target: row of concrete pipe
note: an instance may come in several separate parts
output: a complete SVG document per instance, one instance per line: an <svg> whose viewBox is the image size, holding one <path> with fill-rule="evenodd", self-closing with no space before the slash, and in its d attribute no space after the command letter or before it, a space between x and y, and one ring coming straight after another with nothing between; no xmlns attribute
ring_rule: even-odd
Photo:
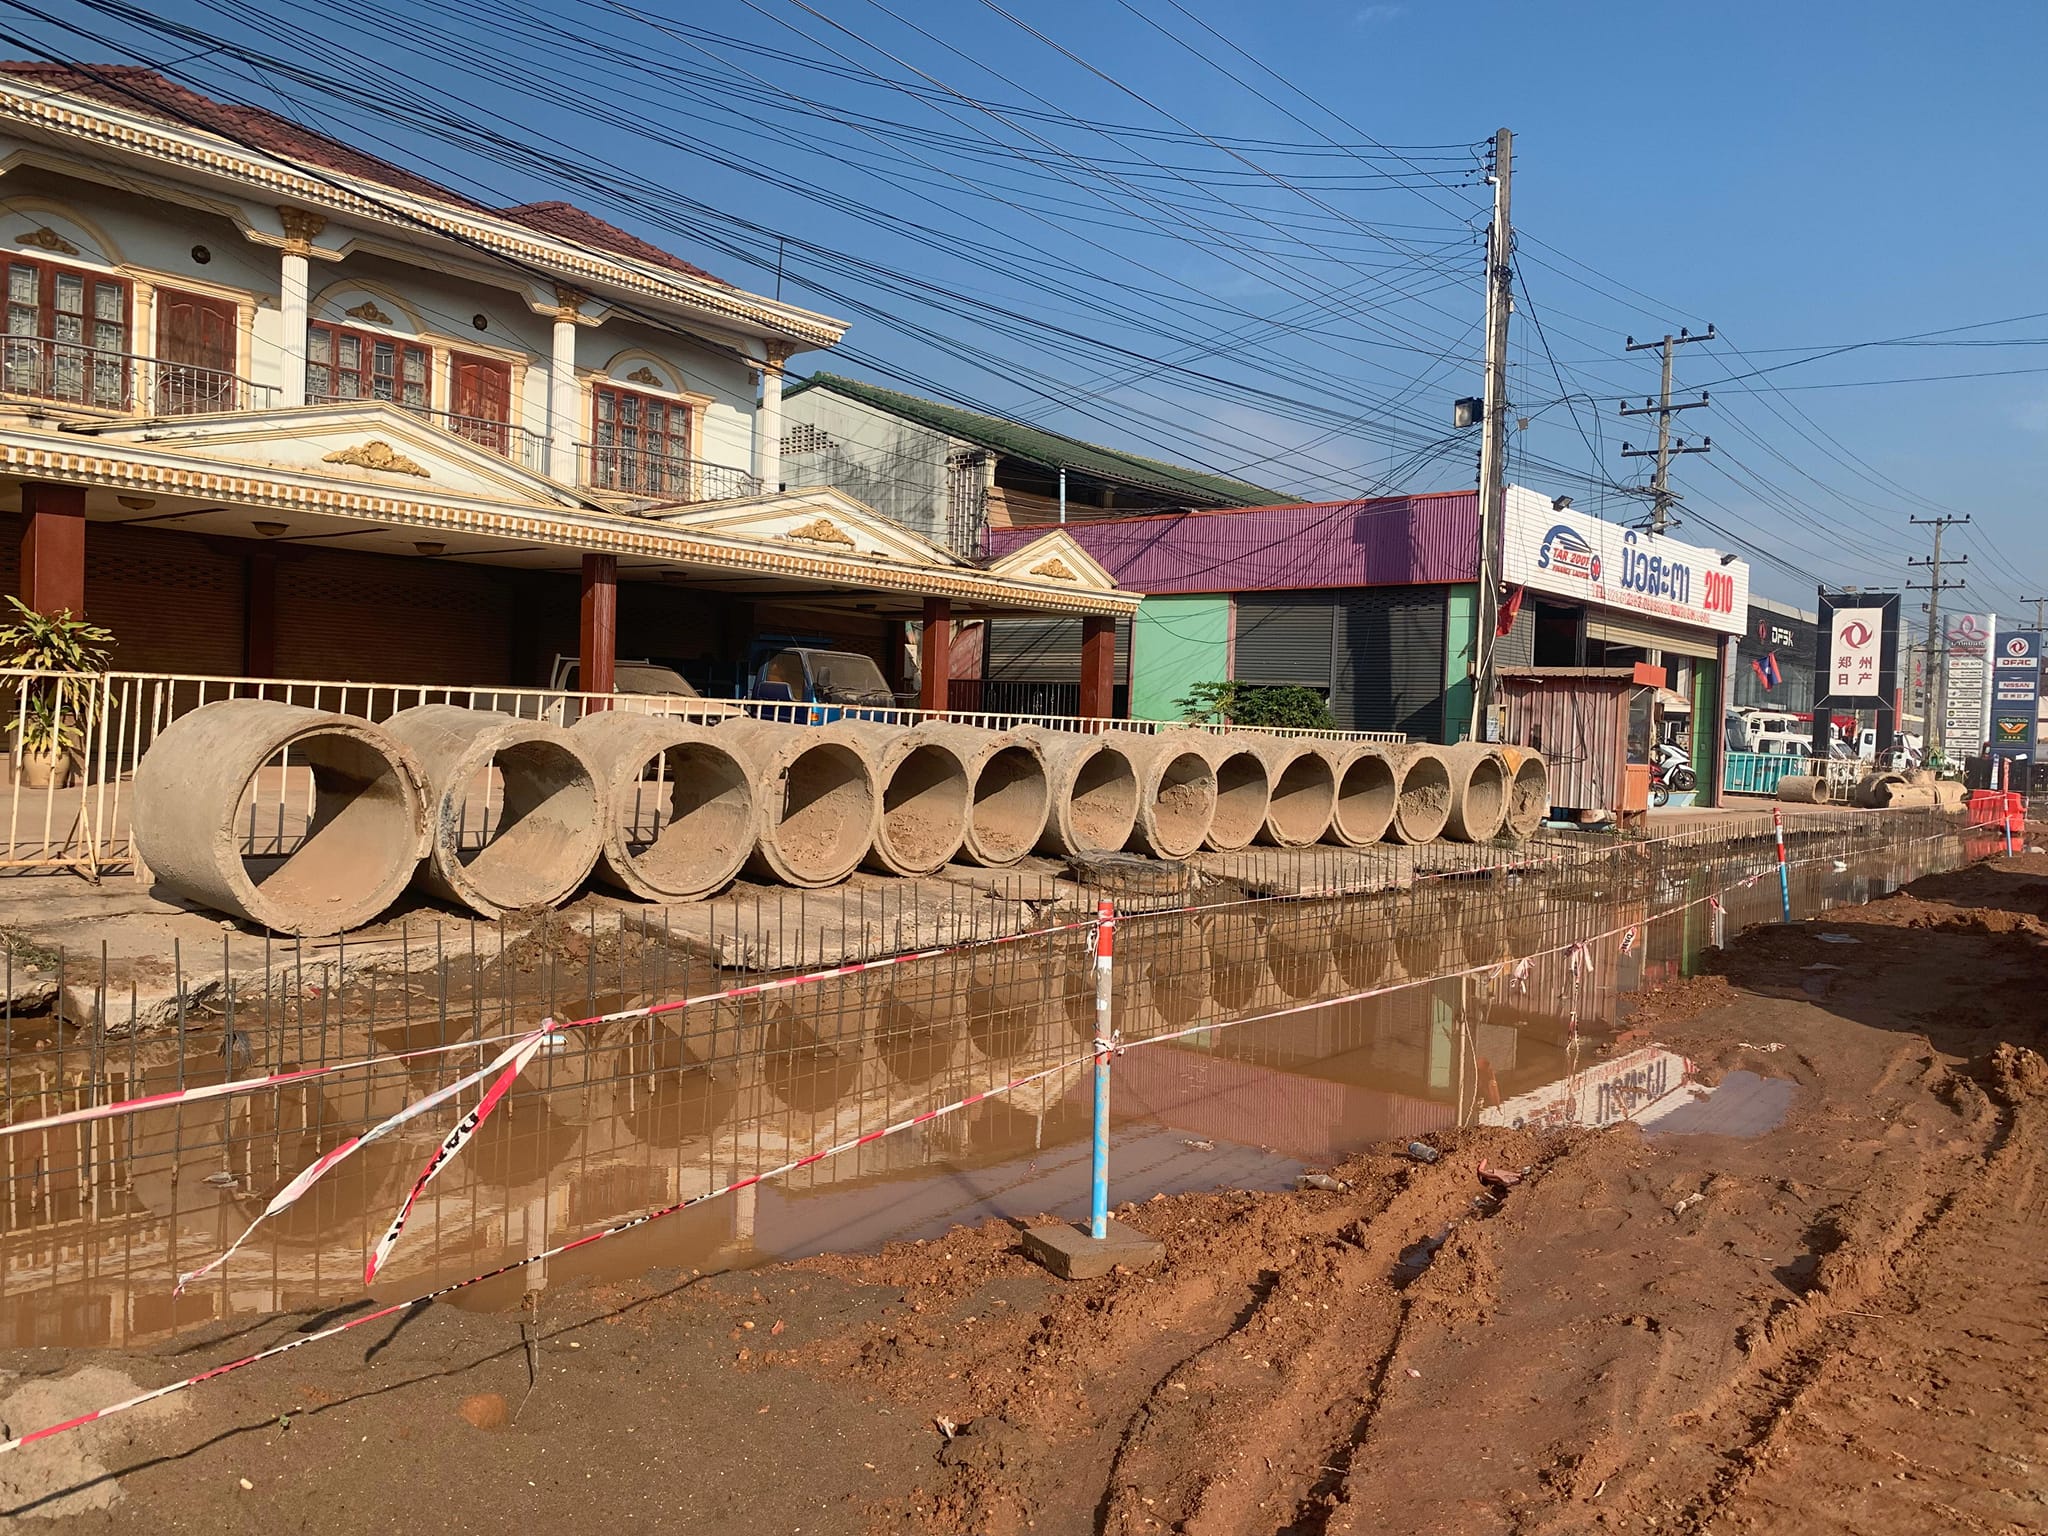
<svg viewBox="0 0 2048 1536"><path fill-rule="evenodd" d="M1549 809L1548 769L1537 753L1476 744L1407 747L1183 728L1079 734L1027 727L1003 732L936 720L902 728L854 718L806 727L737 717L708 724L615 711L590 714L569 727L439 704L405 710L380 723L266 700L227 700L190 712L164 729L137 765L132 800L136 851L156 881L187 898L282 933L331 935L374 921L410 884L487 916L559 905L591 875L642 900L679 903L712 895L740 874L805 888L836 884L862 866L898 876L926 875L957 859L1002 868L1033 852L1067 857L1126 850L1164 859L1264 845L1477 842L1530 835ZM280 829L267 853L257 792L281 762L310 771L313 799L303 832ZM470 796L494 769L501 790L494 832L473 837ZM284 806L281 777L265 804Z"/></svg>

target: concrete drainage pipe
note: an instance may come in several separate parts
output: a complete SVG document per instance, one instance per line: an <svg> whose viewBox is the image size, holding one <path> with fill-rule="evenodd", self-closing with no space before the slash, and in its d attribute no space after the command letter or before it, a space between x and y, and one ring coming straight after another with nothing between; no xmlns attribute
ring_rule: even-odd
<svg viewBox="0 0 2048 1536"><path fill-rule="evenodd" d="M551 724L444 704L428 704L398 712L385 722L385 729L411 750L425 772L431 843L415 881L431 893L493 919L509 911L554 907L579 887L594 867L603 843L603 802L596 773L567 734ZM491 817L493 777L501 791L495 824Z"/></svg>
<svg viewBox="0 0 2048 1536"><path fill-rule="evenodd" d="M1511 775L1505 826L1507 834L1519 841L1533 836L1550 812L1550 780L1547 764L1540 754L1528 747L1506 746L1501 749L1507 760Z"/></svg>
<svg viewBox="0 0 2048 1536"><path fill-rule="evenodd" d="M1323 748L1331 758L1335 783L1333 814L1323 841L1344 846L1365 848L1384 839L1393 818L1397 799L1396 770L1385 748L1369 742L1329 743Z"/></svg>
<svg viewBox="0 0 2048 1536"><path fill-rule="evenodd" d="M161 883L183 896L281 933L318 936L344 932L373 920L402 893L429 847L421 767L411 752L383 729L365 720L266 700L234 699L205 706L175 720L156 738L136 768L133 783L133 834L137 855ZM294 775L309 769L314 793L312 814L302 834L281 853L245 853L239 824L252 795L261 794L288 809L300 803Z"/></svg>
<svg viewBox="0 0 2048 1536"><path fill-rule="evenodd" d="M1007 867L1031 852L1045 832L1052 813L1051 781L1046 760L1032 732L997 732L960 724L932 725L933 738L951 746L967 766L971 791L971 812L961 851L969 860L986 867Z"/></svg>
<svg viewBox="0 0 2048 1536"><path fill-rule="evenodd" d="M1214 851L1233 852L1246 848L1265 827L1271 796L1271 780L1265 757L1242 737L1224 733L1199 733L1197 738L1211 765L1216 782L1216 806L1203 845Z"/></svg>
<svg viewBox="0 0 2048 1536"><path fill-rule="evenodd" d="M1411 846L1435 841L1444 831L1451 809L1452 777L1451 767L1441 750L1424 746L1397 749L1393 758L1397 784L1395 808L1386 839Z"/></svg>
<svg viewBox="0 0 2048 1536"><path fill-rule="evenodd" d="M1498 747L1482 743L1465 742L1440 749L1451 768L1452 796L1444 835L1455 842L1484 843L1498 835L1504 823L1509 803L1510 773L1505 756Z"/></svg>
<svg viewBox="0 0 2048 1536"><path fill-rule="evenodd" d="M756 799L762 808L748 870L760 877L810 889L846 879L868 853L876 836L880 808L874 766L868 750L851 731L835 726L813 728L751 720L736 720L715 728L720 744L728 746L753 775Z"/></svg>
<svg viewBox="0 0 2048 1536"><path fill-rule="evenodd" d="M1119 851L1126 844L1136 823L1138 784L1136 769L1123 749L1099 736L1021 727L1016 734L1037 745L1048 772L1050 805L1046 826L1036 845L1038 852L1061 856Z"/></svg>
<svg viewBox="0 0 2048 1536"><path fill-rule="evenodd" d="M956 749L934 736L929 723L905 729L872 722L845 722L847 729L867 744L874 760L881 805L877 835L864 862L869 868L906 877L931 874L956 857L967 832L971 806L969 769Z"/></svg>
<svg viewBox="0 0 2048 1536"><path fill-rule="evenodd" d="M1258 749L1266 763L1271 783L1268 811L1256 841L1278 847L1300 847L1320 841L1329 829L1335 805L1336 783L1332 762L1316 741L1280 738L1260 743Z"/></svg>
<svg viewBox="0 0 2048 1536"><path fill-rule="evenodd" d="M1182 860L1200 848L1212 825L1217 799L1217 779L1206 753L1189 744L1184 734L1149 736L1133 732L1109 732L1105 736L1126 753L1138 775L1138 817L1126 848L1164 859Z"/></svg>
<svg viewBox="0 0 2048 1536"><path fill-rule="evenodd" d="M568 734L594 767L604 794L600 877L609 885L650 902L681 902L699 900L722 889L738 874L755 847L760 800L752 770L738 759L721 731L671 718L606 710L582 716Z"/></svg>

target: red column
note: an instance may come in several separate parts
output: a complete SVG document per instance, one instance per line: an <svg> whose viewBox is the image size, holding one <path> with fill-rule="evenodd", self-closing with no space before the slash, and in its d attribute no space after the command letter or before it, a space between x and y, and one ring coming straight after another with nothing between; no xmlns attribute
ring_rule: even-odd
<svg viewBox="0 0 2048 1536"><path fill-rule="evenodd" d="M22 484L24 528L20 552L20 598L30 608L49 616L68 610L74 617L84 617L85 487L34 482Z"/></svg>
<svg viewBox="0 0 2048 1536"><path fill-rule="evenodd" d="M274 550L254 550L245 555L244 662L245 675L266 678L276 676L277 596L278 557Z"/></svg>
<svg viewBox="0 0 2048 1536"><path fill-rule="evenodd" d="M614 690L617 634L617 557L607 554L585 553L582 558L582 576L579 639L579 692L607 694Z"/></svg>
<svg viewBox="0 0 2048 1536"><path fill-rule="evenodd" d="M1091 616L1083 619L1082 666L1079 713L1083 719L1105 719L1112 717L1114 696L1115 620L1108 616Z"/></svg>
<svg viewBox="0 0 2048 1536"><path fill-rule="evenodd" d="M944 598L925 597L923 608L923 624L920 642L920 689L919 706L924 710L943 713L948 709L951 674L950 652L952 623L950 601Z"/></svg>

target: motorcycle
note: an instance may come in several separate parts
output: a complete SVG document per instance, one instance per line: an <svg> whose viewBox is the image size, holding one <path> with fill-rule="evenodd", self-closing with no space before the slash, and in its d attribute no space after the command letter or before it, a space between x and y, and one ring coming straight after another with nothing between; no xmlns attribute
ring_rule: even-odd
<svg viewBox="0 0 2048 1536"><path fill-rule="evenodd" d="M1658 746L1652 754L1649 794L1650 805L1661 808L1668 805L1672 793L1689 793L1697 787L1697 778L1687 753L1675 744L1665 743Z"/></svg>

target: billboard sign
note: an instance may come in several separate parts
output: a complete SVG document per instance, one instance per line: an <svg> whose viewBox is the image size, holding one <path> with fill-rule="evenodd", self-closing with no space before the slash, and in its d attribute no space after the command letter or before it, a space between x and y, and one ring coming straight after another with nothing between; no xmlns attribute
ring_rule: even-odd
<svg viewBox="0 0 2048 1536"><path fill-rule="evenodd" d="M2037 632L2014 632L2000 638L1992 648L1991 684L1992 688L1990 744L1995 748L2031 754L2035 746L2041 670L2041 635Z"/></svg>
<svg viewBox="0 0 2048 1536"><path fill-rule="evenodd" d="M1956 759L1983 751L1991 735L1991 651L1996 641L1996 615L1966 613L1948 616L1945 622L1941 689L1944 701L1941 740L1944 751Z"/></svg>
<svg viewBox="0 0 2048 1536"><path fill-rule="evenodd" d="M1814 710L1817 723L1832 710L1869 709L1890 711L1894 705L1899 647L1900 595L1868 592L1831 595L1823 589L1818 596L1819 617Z"/></svg>
<svg viewBox="0 0 2048 1536"><path fill-rule="evenodd" d="M1551 499L1522 487L1507 488L1502 571L1507 582L1541 592L1733 635L1742 634L1748 616L1749 568L1742 560L1723 561L1721 553L1666 536L1642 532L1553 505Z"/></svg>

